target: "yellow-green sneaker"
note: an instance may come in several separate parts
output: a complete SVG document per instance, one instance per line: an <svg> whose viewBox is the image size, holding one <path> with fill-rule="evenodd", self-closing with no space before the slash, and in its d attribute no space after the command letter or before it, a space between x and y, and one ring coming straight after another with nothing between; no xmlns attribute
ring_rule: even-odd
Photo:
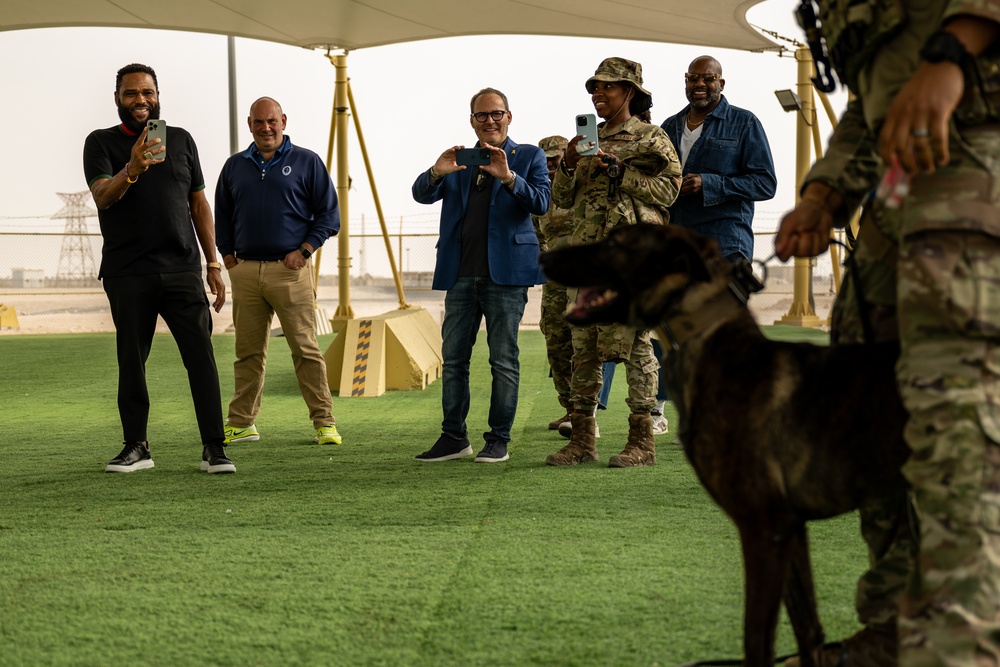
<svg viewBox="0 0 1000 667"><path fill-rule="evenodd" d="M260 440L260 436L254 424L244 428L226 425L224 431L224 445L242 442L256 441Z"/></svg>
<svg viewBox="0 0 1000 667"><path fill-rule="evenodd" d="M314 442L321 445L331 444L342 445L342 437L338 432L335 424L331 424L320 427L316 431Z"/></svg>

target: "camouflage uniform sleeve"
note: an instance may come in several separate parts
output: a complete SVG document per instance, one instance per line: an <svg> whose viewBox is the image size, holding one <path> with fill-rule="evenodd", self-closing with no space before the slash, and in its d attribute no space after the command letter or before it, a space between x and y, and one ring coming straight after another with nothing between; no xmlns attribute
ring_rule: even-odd
<svg viewBox="0 0 1000 667"><path fill-rule="evenodd" d="M576 174L569 176L560 168L556 170L554 179L551 186L551 197L553 205L562 208L570 208L574 206L577 185Z"/></svg>
<svg viewBox="0 0 1000 667"><path fill-rule="evenodd" d="M625 160L620 189L623 193L630 195L635 199L655 207L666 208L673 204L679 193L682 171L676 151L668 136L659 126L647 125L649 132L640 139L641 145L636 156Z"/></svg>
<svg viewBox="0 0 1000 667"><path fill-rule="evenodd" d="M547 250L547 246L545 236L542 230L542 220L543 216L532 215L531 217L535 233L539 243L539 249L541 253Z"/></svg>
<svg viewBox="0 0 1000 667"><path fill-rule="evenodd" d="M880 177L880 165L875 138L865 122L860 101L854 98L848 105L829 141L826 154L814 164L804 181L803 188L813 181L821 182L837 191L843 197L845 205L837 214L834 221L837 227L844 227L849 221L855 210L859 208L867 195L877 184Z"/></svg>

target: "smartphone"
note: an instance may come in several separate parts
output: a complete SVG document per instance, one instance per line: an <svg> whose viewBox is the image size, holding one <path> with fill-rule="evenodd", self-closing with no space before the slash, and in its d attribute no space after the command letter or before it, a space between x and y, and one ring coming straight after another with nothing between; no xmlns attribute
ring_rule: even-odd
<svg viewBox="0 0 1000 667"><path fill-rule="evenodd" d="M146 141L148 142L158 138L162 141L149 149L154 151L163 146L163 151L153 153L154 159L162 159L166 157L166 123L161 119L151 119L147 121L147 134Z"/></svg>
<svg viewBox="0 0 1000 667"><path fill-rule="evenodd" d="M577 152L581 155L595 155L598 151L598 135L597 120L595 114L581 114L576 117L576 132L574 136L581 135L584 137L577 143Z"/></svg>
<svg viewBox="0 0 1000 667"><path fill-rule="evenodd" d="M468 149L457 149L455 157L456 163L461 166L480 166L490 164L491 158L490 150L487 148L472 148Z"/></svg>

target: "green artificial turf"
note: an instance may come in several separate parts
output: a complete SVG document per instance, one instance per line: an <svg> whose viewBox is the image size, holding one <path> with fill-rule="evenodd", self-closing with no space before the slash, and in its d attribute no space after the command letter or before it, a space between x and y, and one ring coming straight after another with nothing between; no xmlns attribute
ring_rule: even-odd
<svg viewBox="0 0 1000 667"><path fill-rule="evenodd" d="M158 334L147 368L152 405L149 436L156 468L131 474L104 474L102 466L120 450L114 336L104 334L0 337L3 377L0 418L0 665L664 665L741 655L742 573L738 542L732 524L709 500L671 436L659 436L657 467L614 471L596 463L568 469L546 468L543 458L566 442L545 425L561 413L547 371L542 335L524 330L521 342L521 389L509 462L489 465L460 461L424 465L411 458L431 445L439 434L441 382L419 392L390 392L378 398L334 398L342 446L316 446L284 340L273 338L262 412L257 422L261 441L230 446L237 475L208 475L199 471L201 451L185 373L172 338ZM856 629L852 604L855 580L866 564L855 515L812 525L818 595L828 636L835 639ZM481 336L473 359L470 434L477 449L488 409L489 381L485 336ZM627 431L624 376L615 382L610 410L600 413L602 460L622 449ZM224 403L232 392L233 336L215 336ZM771 336L826 342L825 333L773 326ZM778 652L794 651L793 635L783 620Z"/></svg>

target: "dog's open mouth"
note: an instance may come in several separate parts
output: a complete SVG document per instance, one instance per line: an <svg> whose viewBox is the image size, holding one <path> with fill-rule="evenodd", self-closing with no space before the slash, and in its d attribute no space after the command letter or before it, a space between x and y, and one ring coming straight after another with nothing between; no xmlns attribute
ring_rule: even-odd
<svg viewBox="0 0 1000 667"><path fill-rule="evenodd" d="M566 314L567 321L575 324L608 323L620 321L618 310L620 300L618 291L605 286L581 288L575 303L569 305Z"/></svg>

